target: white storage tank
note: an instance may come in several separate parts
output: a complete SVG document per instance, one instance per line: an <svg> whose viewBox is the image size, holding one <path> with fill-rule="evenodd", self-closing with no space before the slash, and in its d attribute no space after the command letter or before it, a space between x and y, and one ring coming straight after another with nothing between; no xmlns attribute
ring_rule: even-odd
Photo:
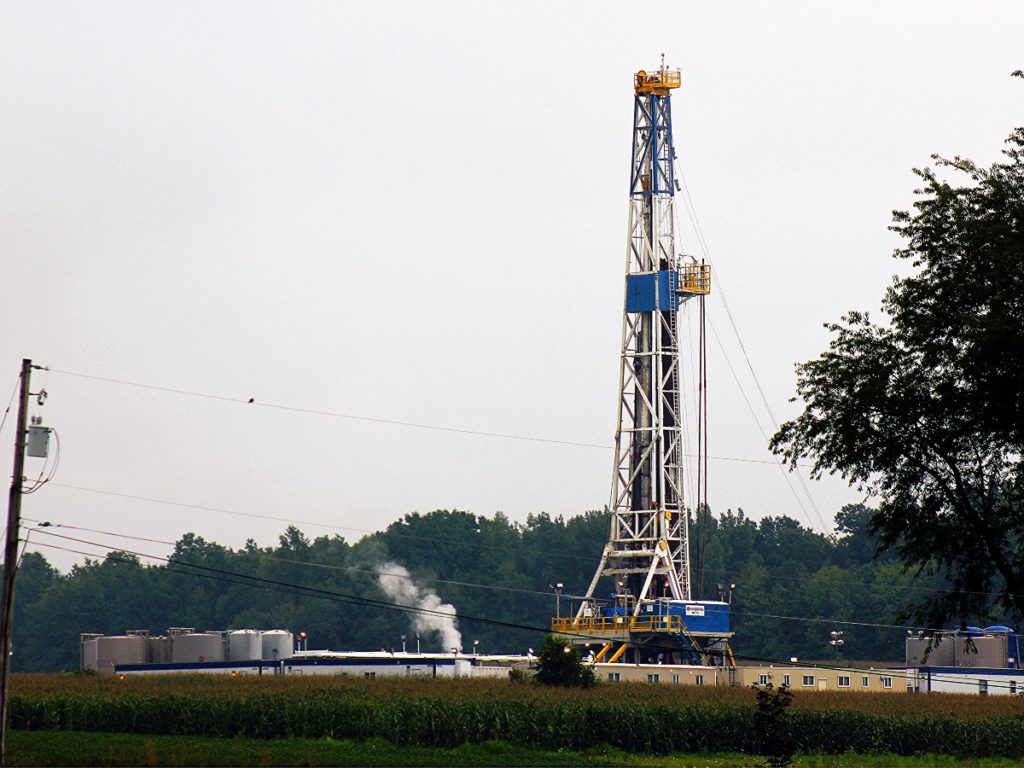
<svg viewBox="0 0 1024 768"><path fill-rule="evenodd" d="M169 643L169 639L163 635L159 637L149 637L148 641L149 663L156 664L165 664L170 662Z"/></svg>
<svg viewBox="0 0 1024 768"><path fill-rule="evenodd" d="M294 639L291 632L284 630L270 630L262 633L262 659L271 661L291 658L294 653Z"/></svg>
<svg viewBox="0 0 1024 768"><path fill-rule="evenodd" d="M1005 633L985 636L972 636L970 639L974 646L969 645L966 638L962 636L955 637L955 665L959 667L1007 668L1008 661L1008 637Z"/></svg>
<svg viewBox="0 0 1024 768"><path fill-rule="evenodd" d="M96 639L96 669L101 673L113 673L115 665L128 664L146 664L147 638L139 635L132 636L104 636Z"/></svg>
<svg viewBox="0 0 1024 768"><path fill-rule="evenodd" d="M220 633L205 632L175 635L171 636L171 663L197 663L220 662L225 661L224 640Z"/></svg>
<svg viewBox="0 0 1024 768"><path fill-rule="evenodd" d="M80 666L81 670L89 670L96 671L98 667L98 639L102 635L92 634L82 634L80 638Z"/></svg>
<svg viewBox="0 0 1024 768"><path fill-rule="evenodd" d="M247 661L260 660L262 656L262 640L260 631L249 629L229 631L227 638L228 646L228 661Z"/></svg>

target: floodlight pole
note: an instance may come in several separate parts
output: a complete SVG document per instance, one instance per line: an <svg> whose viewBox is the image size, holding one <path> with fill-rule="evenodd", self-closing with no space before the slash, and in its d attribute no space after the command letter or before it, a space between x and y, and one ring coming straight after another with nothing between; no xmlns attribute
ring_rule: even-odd
<svg viewBox="0 0 1024 768"><path fill-rule="evenodd" d="M27 415L32 363L30 359L23 359L20 378L20 392L16 431L13 473L10 490L4 561L3 612L0 618L0 766L6 765L6 741L14 602L15 580L17 566L23 479L27 429Z"/></svg>

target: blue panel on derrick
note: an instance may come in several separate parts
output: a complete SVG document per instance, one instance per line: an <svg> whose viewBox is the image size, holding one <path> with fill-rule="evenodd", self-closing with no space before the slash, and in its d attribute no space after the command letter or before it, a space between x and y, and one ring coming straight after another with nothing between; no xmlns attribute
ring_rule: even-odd
<svg viewBox="0 0 1024 768"><path fill-rule="evenodd" d="M627 275L626 298L626 311L630 313L647 312L659 309L665 311L674 311L678 309L679 301L678 294L679 276L677 272L666 270L654 273Z"/></svg>
<svg viewBox="0 0 1024 768"><path fill-rule="evenodd" d="M676 271L660 271L658 274L659 306L661 309L674 311L678 309L679 301L678 295L679 275Z"/></svg>
<svg viewBox="0 0 1024 768"><path fill-rule="evenodd" d="M655 616L664 615L679 616L690 633L725 634L730 633L730 604L718 601L694 601L660 600L643 606L642 616L650 615Z"/></svg>
<svg viewBox="0 0 1024 768"><path fill-rule="evenodd" d="M626 298L626 312L631 313L646 312L655 310L655 274L627 275Z"/></svg>
<svg viewBox="0 0 1024 768"><path fill-rule="evenodd" d="M672 603L670 612L681 616L689 632L708 633L728 633L730 629L730 605L725 603Z"/></svg>

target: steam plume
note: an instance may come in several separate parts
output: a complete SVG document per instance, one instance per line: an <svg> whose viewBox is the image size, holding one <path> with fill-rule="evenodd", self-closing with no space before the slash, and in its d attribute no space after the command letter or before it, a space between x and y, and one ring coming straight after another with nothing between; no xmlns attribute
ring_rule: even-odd
<svg viewBox="0 0 1024 768"><path fill-rule="evenodd" d="M462 649L462 636L457 627L456 609L453 605L442 602L441 598L431 589L417 585L406 568L394 562L387 562L374 566L378 584L385 593L399 605L420 608L431 613L412 613L412 630L423 635L434 634L439 636L445 651L455 648Z"/></svg>

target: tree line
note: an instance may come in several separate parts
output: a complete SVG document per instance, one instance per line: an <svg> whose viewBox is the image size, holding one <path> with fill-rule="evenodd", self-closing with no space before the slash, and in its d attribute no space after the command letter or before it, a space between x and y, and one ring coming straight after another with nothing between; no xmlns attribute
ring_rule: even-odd
<svg viewBox="0 0 1024 768"><path fill-rule="evenodd" d="M540 647L557 599L552 585L563 583L562 612L568 607L567 596L585 593L608 535L608 515L597 510L566 518L536 513L520 524L499 513L490 518L456 510L441 510L408 514L385 529L351 542L338 535L312 538L289 526L275 546L258 546L253 540L234 550L188 532L176 543L169 563L147 564L130 552L116 551L59 573L40 553L26 553L19 572L13 667L21 671L56 671L77 669L80 632L115 634L140 628L159 633L174 625L201 629L280 628L308 632L310 647L337 650L401 649L402 634L410 651L417 647L410 614L388 610L379 604L394 602L380 587L376 571L398 564L409 570L413 582L456 607L465 650L515 653ZM902 659L904 630L890 626L904 609L942 584L933 576L909 576L889 552L875 556L877 538L868 531L871 509L857 504L838 512L836 535L820 535L786 516L752 519L741 510L705 515L704 598L732 597L736 654L759 658L830 658L829 631L844 630L844 657L888 661ZM444 651L437 635L420 632L423 651ZM598 595L606 593L611 585L599 585ZM504 623L474 622L471 617Z"/></svg>

